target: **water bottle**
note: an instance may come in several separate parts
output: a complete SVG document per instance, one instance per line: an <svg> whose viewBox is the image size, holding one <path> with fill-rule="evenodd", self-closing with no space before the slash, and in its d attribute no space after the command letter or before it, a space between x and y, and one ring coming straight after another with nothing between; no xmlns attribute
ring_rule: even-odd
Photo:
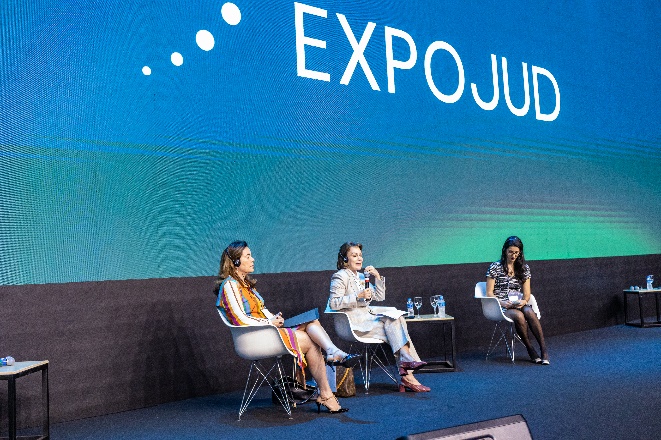
<svg viewBox="0 0 661 440"><path fill-rule="evenodd" d="M13 357L9 356L1 358L0 359L0 366L11 366L14 364L15 360Z"/></svg>
<svg viewBox="0 0 661 440"><path fill-rule="evenodd" d="M653 288L653 279L654 279L653 275L648 275L646 278L647 286L647 290L652 290Z"/></svg>
<svg viewBox="0 0 661 440"><path fill-rule="evenodd" d="M414 304L411 298L408 298L407 303L407 316L410 317L414 317Z"/></svg>
<svg viewBox="0 0 661 440"><path fill-rule="evenodd" d="M439 317L443 317L444 318L446 316L445 311L445 304L446 304L443 296L441 295L438 302L439 308Z"/></svg>

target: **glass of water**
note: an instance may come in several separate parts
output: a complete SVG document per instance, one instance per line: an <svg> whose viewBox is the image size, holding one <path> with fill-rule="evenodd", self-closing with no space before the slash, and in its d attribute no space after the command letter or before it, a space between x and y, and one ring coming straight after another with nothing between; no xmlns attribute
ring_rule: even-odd
<svg viewBox="0 0 661 440"><path fill-rule="evenodd" d="M434 316L438 316L438 311L437 311L439 295L434 295L430 297L430 302L434 310Z"/></svg>
<svg viewBox="0 0 661 440"><path fill-rule="evenodd" d="M414 297L414 304L415 306L418 310L418 319L420 316L420 311L419 311L422 305L422 297Z"/></svg>

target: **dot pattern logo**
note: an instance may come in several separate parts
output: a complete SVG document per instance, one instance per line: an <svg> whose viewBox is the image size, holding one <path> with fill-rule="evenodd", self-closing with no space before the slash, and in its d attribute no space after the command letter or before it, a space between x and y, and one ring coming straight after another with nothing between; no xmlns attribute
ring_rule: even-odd
<svg viewBox="0 0 661 440"><path fill-rule="evenodd" d="M239 24L241 20L241 12L238 6L230 2L226 2L221 9L221 15L224 21L231 26L235 26ZM215 44L215 39L212 33L207 30L203 29L197 32L195 36L195 40L198 47L202 50L208 52L214 48ZM179 67L183 65L184 61L184 56L178 52L173 52L170 57L171 62L174 66ZM147 64L141 68L143 75L148 76L152 75L152 70Z"/></svg>

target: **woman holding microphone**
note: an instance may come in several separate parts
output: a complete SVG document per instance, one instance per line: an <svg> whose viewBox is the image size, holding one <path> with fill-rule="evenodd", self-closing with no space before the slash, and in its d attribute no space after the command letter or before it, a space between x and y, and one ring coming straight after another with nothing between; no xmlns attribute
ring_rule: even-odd
<svg viewBox="0 0 661 440"><path fill-rule="evenodd" d="M373 301L383 301L385 297L385 280L373 266L367 266L364 270L366 277L373 276L376 283L366 288L365 280L361 278L359 272L362 268L363 260L361 243L347 242L341 246L338 253L337 266L338 271L331 276L329 307L333 310L345 312L349 318L352 328L358 336L379 339L389 344L398 362L399 371L401 378L400 393L408 389L415 392L429 392L430 388L420 384L414 376L413 371L425 365L420 359L410 339L405 321L403 317L395 319L370 313L368 305Z"/></svg>

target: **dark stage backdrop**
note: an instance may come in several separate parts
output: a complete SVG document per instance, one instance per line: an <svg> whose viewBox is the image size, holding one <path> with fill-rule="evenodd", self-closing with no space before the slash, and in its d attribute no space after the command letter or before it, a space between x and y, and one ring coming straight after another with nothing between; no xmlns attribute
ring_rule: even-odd
<svg viewBox="0 0 661 440"><path fill-rule="evenodd" d="M0 348L20 360L50 359L52 421L74 419L143 407L175 400L242 389L250 364L235 355L229 331L217 315L212 289L213 277L92 282L0 287ZM622 288L643 283L645 275L661 268L661 255L568 260L531 261L532 286L541 308L543 327L547 337L623 323ZM441 293L447 298L447 313L455 317L460 369L462 352L486 349L494 325L482 316L480 302L473 298L475 283L484 279L488 263L424 266L405 268L384 268L380 271L387 277L387 295L384 304L403 307L407 296L418 295L425 297L422 313L432 312L427 302L430 295ZM283 312L287 316L315 307L325 308L332 271L314 272L264 274L258 277L258 286L271 310ZM37 422L39 413L39 381L27 376L19 380L20 397L19 408L23 423ZM440 354L436 326L410 325L412 338L423 358ZM322 314L321 320L334 338L332 320ZM653 302L647 302L645 314L650 317L655 313ZM0 392L0 399L6 398L4 387Z"/></svg>

